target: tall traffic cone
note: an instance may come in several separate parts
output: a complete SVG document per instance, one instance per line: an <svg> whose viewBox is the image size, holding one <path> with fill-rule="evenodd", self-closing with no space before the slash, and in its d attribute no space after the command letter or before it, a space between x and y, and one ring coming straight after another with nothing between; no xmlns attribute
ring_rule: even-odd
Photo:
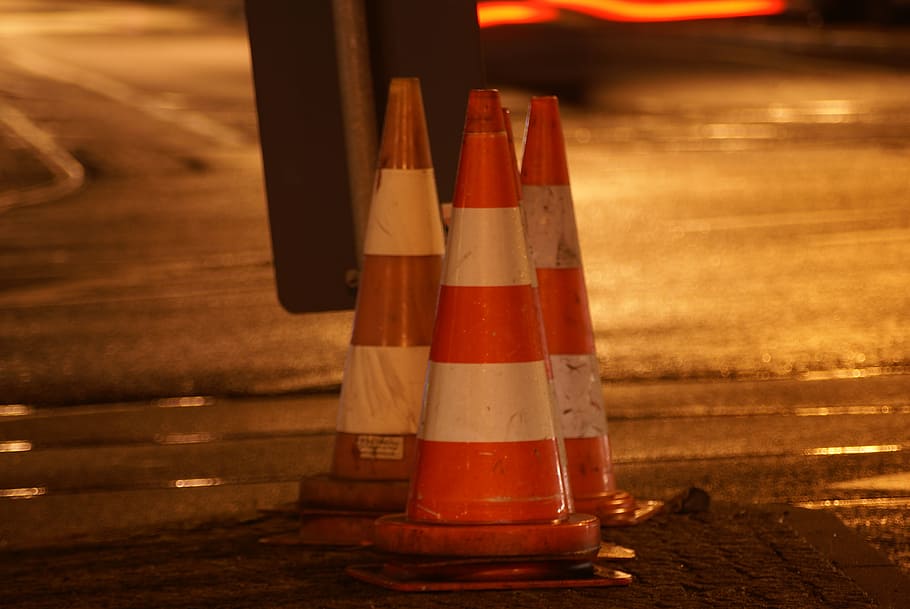
<svg viewBox="0 0 910 609"><path fill-rule="evenodd" d="M383 517L376 521L375 548L395 555L384 566L348 568L355 577L395 589L412 590L628 584L628 576L597 577L590 562L600 548L600 525L596 517L574 513L561 471L559 443L546 369L546 353L532 287L533 276L519 210L513 161L508 150L499 95L496 90L475 90L470 93L447 248L433 334L425 396L417 442L418 458L405 514Z"/></svg>
<svg viewBox="0 0 910 609"><path fill-rule="evenodd" d="M660 505L653 502L638 503L634 497L616 486L602 390L575 218L557 98L550 96L532 97L527 120L521 174L523 201L529 243L538 280L540 301L566 451L569 483L577 509L598 515L604 525L631 524L654 513Z"/></svg>
<svg viewBox="0 0 910 609"><path fill-rule="evenodd" d="M351 341L347 356L339 405L331 475L303 479L300 494L303 524L300 537L306 542L324 544L365 544L371 542L374 520L380 515L402 511L406 504L409 478L414 465L416 439L444 247L444 240L419 81L415 78L395 78L391 82L364 247L364 257Z"/></svg>

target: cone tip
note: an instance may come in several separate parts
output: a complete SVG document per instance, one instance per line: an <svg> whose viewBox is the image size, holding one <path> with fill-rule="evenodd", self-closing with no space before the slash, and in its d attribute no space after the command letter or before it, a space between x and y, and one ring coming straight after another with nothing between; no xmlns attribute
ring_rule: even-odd
<svg viewBox="0 0 910 609"><path fill-rule="evenodd" d="M420 82L419 78L413 77L394 77L390 79L389 90L389 94L397 93L409 96L410 97L420 94Z"/></svg>
<svg viewBox="0 0 910 609"><path fill-rule="evenodd" d="M555 121L559 122L559 102L557 96L534 96L530 98L529 110L529 114L532 113L541 120L549 122Z"/></svg>
<svg viewBox="0 0 910 609"><path fill-rule="evenodd" d="M503 125L503 130L506 132L509 143L514 146L514 133L512 127L512 121L511 110L506 107L502 107Z"/></svg>
<svg viewBox="0 0 910 609"><path fill-rule="evenodd" d="M469 93L464 131L468 133L493 133L506 131L499 91L495 89L474 89Z"/></svg>
<svg viewBox="0 0 910 609"><path fill-rule="evenodd" d="M432 162L419 78L413 77L395 77L390 80L385 118L378 162L378 167L382 169L401 169L432 168Z"/></svg>
<svg viewBox="0 0 910 609"><path fill-rule="evenodd" d="M564 139L560 118L558 98L554 96L533 96L530 101L526 125L524 157L521 168L522 183L526 185L569 185L569 179Z"/></svg>

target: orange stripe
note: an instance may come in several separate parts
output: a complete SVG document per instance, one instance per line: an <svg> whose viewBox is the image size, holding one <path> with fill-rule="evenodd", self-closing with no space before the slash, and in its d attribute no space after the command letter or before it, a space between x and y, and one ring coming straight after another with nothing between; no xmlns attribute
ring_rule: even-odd
<svg viewBox="0 0 910 609"><path fill-rule="evenodd" d="M563 486L556 438L535 441L466 443L462 442L435 442L418 439L418 469L412 481L407 513L409 519L419 521L466 523L544 522L564 518L569 512L569 500Z"/></svg>
<svg viewBox="0 0 910 609"><path fill-rule="evenodd" d="M367 479L378 480L407 480L412 473L415 461L416 443L416 436L411 434L374 436L388 438L391 442L400 444L402 454L400 459L387 459L365 458L358 446L358 439L368 434L357 434L336 432L333 456L332 473L339 478L363 480Z"/></svg>
<svg viewBox="0 0 910 609"><path fill-rule="evenodd" d="M548 349L550 354L595 354L595 347L583 271L581 267L573 268L537 268L537 275L539 287L540 302Z"/></svg>
<svg viewBox="0 0 910 609"><path fill-rule="evenodd" d="M430 359L436 362L459 363L500 363L527 362L545 359L533 290L530 285L503 286L453 286L441 285Z"/></svg>
<svg viewBox="0 0 910 609"><path fill-rule="evenodd" d="M581 498L600 495L606 492L611 492L617 489L612 465L611 450L608 437L605 433L604 435L587 438L565 438L566 457L570 488L574 497Z"/></svg>
<svg viewBox="0 0 910 609"><path fill-rule="evenodd" d="M365 255L358 294L358 299L351 344L374 346L406 346L429 345L432 335L433 322L442 264L442 257L437 255L410 256Z"/></svg>
<svg viewBox="0 0 910 609"><path fill-rule="evenodd" d="M466 133L464 137L453 202L453 207L485 208L518 207L518 194L513 176L514 166L511 153L508 147L505 131L498 132Z"/></svg>
<svg viewBox="0 0 910 609"><path fill-rule="evenodd" d="M532 97L527 122L524 153L521 170L521 183L528 185L569 185L569 177L564 138L559 115L558 101L556 97L546 96L544 97Z"/></svg>
<svg viewBox="0 0 910 609"><path fill-rule="evenodd" d="M473 89L469 92L465 118L464 129L464 134L489 133L504 132L504 127L502 114L501 97L499 91L495 89Z"/></svg>

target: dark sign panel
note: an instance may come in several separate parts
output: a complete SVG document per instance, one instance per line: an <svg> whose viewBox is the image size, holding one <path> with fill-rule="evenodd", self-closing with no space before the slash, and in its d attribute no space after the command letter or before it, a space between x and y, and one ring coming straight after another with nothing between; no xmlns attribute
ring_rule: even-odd
<svg viewBox="0 0 910 609"><path fill-rule="evenodd" d="M336 42L337 18L331 0L249 0L246 5L278 297L285 310L296 313L349 309L355 305L359 245L354 227L356 206L352 206L351 166L348 147L358 145L356 130L345 129L344 96L353 92L343 90ZM374 109L372 120L383 117L387 85L391 77L420 77L440 200L451 201L468 90L484 85L475 2L471 1L429 2L422 0L383 0L364 2Z"/></svg>

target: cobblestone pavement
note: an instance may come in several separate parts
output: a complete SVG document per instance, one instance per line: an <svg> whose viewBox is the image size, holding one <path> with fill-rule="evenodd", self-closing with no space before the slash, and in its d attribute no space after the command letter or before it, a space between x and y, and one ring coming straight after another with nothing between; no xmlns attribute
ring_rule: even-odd
<svg viewBox="0 0 910 609"><path fill-rule="evenodd" d="M848 552L832 559L819 549L828 534L845 542L851 534L844 527L826 530L810 542L805 521L825 514L784 508L719 504L696 514L662 514L639 526L605 530L605 539L635 550L638 557L609 565L634 575L634 582L627 587L469 592L404 593L390 591L351 579L343 570L349 565L375 562L381 558L369 550L317 549L260 541L296 529L296 518L279 515L239 524L168 532L122 542L0 554L0 579L5 582L4 606L12 608L88 607L155 608L168 606L237 608L244 607L378 608L441 607L618 607L639 608L738 607L786 609L892 607L907 607L907 581L869 555L858 557L867 572L878 570L877 577L857 577Z"/></svg>

